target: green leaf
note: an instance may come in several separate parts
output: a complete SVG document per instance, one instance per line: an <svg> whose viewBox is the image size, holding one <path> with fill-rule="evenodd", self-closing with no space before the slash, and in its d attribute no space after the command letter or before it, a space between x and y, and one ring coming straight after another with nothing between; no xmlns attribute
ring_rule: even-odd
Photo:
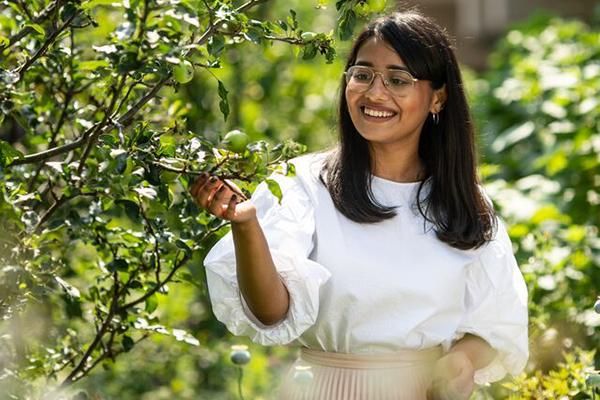
<svg viewBox="0 0 600 400"><path fill-rule="evenodd" d="M122 338L122 345L125 352L129 352L135 345L135 343L133 339L129 336L125 335Z"/></svg>
<svg viewBox="0 0 600 400"><path fill-rule="evenodd" d="M506 148L518 142L528 138L535 130L535 125L532 121L527 121L523 123L512 127L498 136L491 145L491 149L495 152L501 152Z"/></svg>
<svg viewBox="0 0 600 400"><path fill-rule="evenodd" d="M356 24L356 15L353 10L349 10L345 13L343 13L338 26L338 35L341 40L347 40L351 38Z"/></svg>
<svg viewBox="0 0 600 400"><path fill-rule="evenodd" d="M54 278L69 297L73 299L77 298L77 299L81 297L80 295L80 291L75 287L70 284L59 277L55 276Z"/></svg>
<svg viewBox="0 0 600 400"><path fill-rule="evenodd" d="M282 197L282 193L279 183L272 179L266 179L266 181L268 188L275 197L277 197L279 204L281 204Z"/></svg>
<svg viewBox="0 0 600 400"><path fill-rule="evenodd" d="M123 211L124 210L126 215L133 221L139 221L141 215L140 210L138 204L130 200L124 199L119 199L114 202L118 204L123 207Z"/></svg>
<svg viewBox="0 0 600 400"><path fill-rule="evenodd" d="M158 305L158 299L156 294L153 294L153 295L147 298L145 302L145 310L148 314L152 313L157 309Z"/></svg>
<svg viewBox="0 0 600 400"><path fill-rule="evenodd" d="M121 271L127 271L129 265L127 261L123 259L114 259L114 260L107 264L106 267L110 272Z"/></svg>
<svg viewBox="0 0 600 400"><path fill-rule="evenodd" d="M139 188L134 188L133 190L141 196L150 199L155 199L157 195L157 191L153 188L149 187L143 187Z"/></svg>
<svg viewBox="0 0 600 400"><path fill-rule="evenodd" d="M79 70L84 71L93 71L102 68L106 68L110 67L110 63L106 60L91 60L89 61L83 61L78 64Z"/></svg>
<svg viewBox="0 0 600 400"><path fill-rule="evenodd" d="M228 92L225 87L223 83L219 80L218 83L218 93L221 100L219 104L220 111L221 111L224 117L224 120L226 120L228 116L230 111L229 107L228 98L227 99Z"/></svg>
<svg viewBox="0 0 600 400"><path fill-rule="evenodd" d="M317 47L314 43L310 43L306 45L305 45L303 51L302 59L307 60L309 60L315 57L317 53L318 48Z"/></svg>
<svg viewBox="0 0 600 400"><path fill-rule="evenodd" d="M192 251L190 247L182 240L181 239L177 239L175 243L177 247L183 250L188 256L191 255Z"/></svg>
<svg viewBox="0 0 600 400"><path fill-rule="evenodd" d="M90 0L82 2L81 6L82 10L87 11L95 7L100 6L121 6L121 3L117 2L113 0Z"/></svg>
<svg viewBox="0 0 600 400"><path fill-rule="evenodd" d="M41 35L44 36L46 35L46 31L45 30L41 25L31 23L24 26L31 28L36 32Z"/></svg>
<svg viewBox="0 0 600 400"><path fill-rule="evenodd" d="M298 27L297 14L294 9L290 9L289 12L290 12L290 16L287 17L287 22L289 26L290 26L292 30L296 30Z"/></svg>
<svg viewBox="0 0 600 400"><path fill-rule="evenodd" d="M225 45L225 41L222 35L215 35L210 38L208 42L207 48L209 53L210 54L215 57L219 57L222 52L224 49Z"/></svg>
<svg viewBox="0 0 600 400"><path fill-rule="evenodd" d="M187 332L183 330L179 329L173 329L173 336L174 336L176 340L184 342L195 346L199 346L200 343L197 339Z"/></svg>
<svg viewBox="0 0 600 400"><path fill-rule="evenodd" d="M23 154L19 151L15 149L7 142L0 140L0 167L3 167L12 163L14 159L18 159L23 158Z"/></svg>

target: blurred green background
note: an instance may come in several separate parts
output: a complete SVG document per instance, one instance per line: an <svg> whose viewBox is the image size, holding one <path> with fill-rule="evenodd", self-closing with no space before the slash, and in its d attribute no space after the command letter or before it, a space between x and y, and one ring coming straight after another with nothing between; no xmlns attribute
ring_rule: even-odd
<svg viewBox="0 0 600 400"><path fill-rule="evenodd" d="M477 71L463 66L467 87L476 122L482 163L479 171L485 187L507 223L519 264L529 287L531 360L523 376L478 389L473 399L526 399L591 398L591 387L584 380L600 366L600 355L594 354L600 340L600 316L592 310L600 289L600 90L600 15L597 8L587 22L539 13L509 28L494 45L485 68ZM193 136L218 143L224 132L234 129L244 130L253 141L264 140L274 143L290 138L307 145L309 151L323 149L336 143L336 107L339 97L338 90L349 41L336 41L337 58L330 64L322 56L304 60L302 50L287 43L229 43L220 56L221 69L197 69L191 82L165 90L152 113L141 111L145 121L169 119ZM243 391L246 399L268 399L297 352L292 348L255 346L244 338L232 337L211 313L201 264L205 249L196 253L185 268L191 279L170 283L167 293L156 294L156 304L150 312L164 326L187 330L199 343L198 347L172 335L153 334L113 360L107 359L73 388L82 398L107 399L238 399L238 368L228 359L232 344L248 344L253 360L243 368ZM89 320L68 308L72 305L56 283L35 301L30 300L20 313L0 321L0 388L6 388L0 398L36 397L61 374L47 367L60 357L51 354L76 343L80 332L88 332ZM276 19L295 11L304 31L331 33L339 23L334 2L291 1L260 4L253 12L259 19ZM127 29L122 9L100 1L94 13L98 26L76 33L80 48L103 45L111 32ZM85 271L94 268L95 250L82 242L71 241L69 251L61 256L66 274L56 272L84 292L92 280ZM25 154L36 151L48 138L25 129L25 138L13 138L21 128L9 117L0 124L1 138ZM220 110L216 78L227 88L230 114L225 121ZM0 31L6 38L19 22L12 20L9 7L0 15ZM31 175L12 175L5 169L5 193L9 182L26 182ZM12 284L6 269L1 277L5 289ZM358 28L366 20L358 15ZM2 217L11 218L5 206ZM48 114L58 113L49 106Z"/></svg>

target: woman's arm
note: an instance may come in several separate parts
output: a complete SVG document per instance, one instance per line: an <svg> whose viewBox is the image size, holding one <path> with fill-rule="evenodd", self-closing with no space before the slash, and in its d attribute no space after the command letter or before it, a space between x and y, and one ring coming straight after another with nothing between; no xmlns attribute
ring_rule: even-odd
<svg viewBox="0 0 600 400"><path fill-rule="evenodd" d="M257 319L265 325L271 325L281 320L286 316L289 306L289 294L278 273L273 262L267 242L259 223L256 217L244 222L232 222L232 232L234 241L237 264L237 274L240 290L249 308Z"/></svg>
<svg viewBox="0 0 600 400"><path fill-rule="evenodd" d="M286 316L289 306L289 295L287 289L281 280L272 259L268 244L256 216L256 208L249 200L237 204L238 196L234 190L240 190L230 182L226 185L215 177L210 177L206 174L199 177L191 187L190 192L199 206L220 218L231 221L236 257L237 278L240 291L253 315L264 325L272 325L281 320Z"/></svg>

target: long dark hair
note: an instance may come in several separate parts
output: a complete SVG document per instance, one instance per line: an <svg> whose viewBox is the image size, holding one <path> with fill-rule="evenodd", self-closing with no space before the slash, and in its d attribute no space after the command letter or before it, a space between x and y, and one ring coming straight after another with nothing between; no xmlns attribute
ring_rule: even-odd
<svg viewBox="0 0 600 400"><path fill-rule="evenodd" d="M346 63L346 70L355 63L358 51L367 40L374 37L384 40L395 50L415 77L430 81L433 89L439 89L446 85L447 97L444 108L439 113L439 124L434 124L433 119L428 117L422 128L419 145L419 155L425 167L425 178L418 187L417 206L426 221L432 223L438 238L449 245L459 249L470 249L478 247L491 240L496 226L496 219L492 206L484 197L479 186L476 171L476 153L473 126L458 64L448 37L438 25L418 12L413 10L380 17L369 24L356 40ZM381 205L374 198L371 187L372 162L367 141L359 134L351 120L345 95L346 83L342 77L340 93L339 118L340 145L326 159L320 178L327 188L337 209L348 218L358 223L375 223L395 216L394 208ZM429 185L428 190L423 190L425 183Z"/></svg>

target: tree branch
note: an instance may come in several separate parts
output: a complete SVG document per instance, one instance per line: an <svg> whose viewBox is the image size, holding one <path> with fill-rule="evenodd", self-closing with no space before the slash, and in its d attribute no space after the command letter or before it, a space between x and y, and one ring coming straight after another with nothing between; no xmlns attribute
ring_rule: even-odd
<svg viewBox="0 0 600 400"><path fill-rule="evenodd" d="M110 103L106 110L103 120L100 122L100 126L105 126L110 119L110 114L112 114L118 98L120 93L122 89L125 84L127 76L126 75L122 75L119 83L114 90L112 98ZM85 162L90 153L95 141L104 131L103 129L98 129L96 133L90 135L87 145L81 158L79 162L77 173L81 174L85 165Z"/></svg>
<svg viewBox="0 0 600 400"><path fill-rule="evenodd" d="M51 14L65 2L65 0L56 0L51 3L37 16L31 21L35 24L39 24L48 18ZM29 26L27 26L17 33L9 38L9 43L5 46L0 46L0 52L1 52L15 44L19 42L22 38L26 36L35 30Z"/></svg>
<svg viewBox="0 0 600 400"><path fill-rule="evenodd" d="M184 253L184 257L177 263L173 267L163 281L157 282L156 286L155 286L143 295L137 299L123 305L119 307L119 311L125 310L143 302L157 292L167 283L171 280L174 275L192 256L188 253Z"/></svg>
<svg viewBox="0 0 600 400"><path fill-rule="evenodd" d="M60 385L63 388L73 383L78 379L77 375L85 369L86 362L98 345L109 327L113 317L118 309L118 300L120 291L119 288L119 279L116 272L113 275L114 284L113 285L113 294L109 310L102 324L93 341L87 349L79 363L70 373Z"/></svg>
<svg viewBox="0 0 600 400"><path fill-rule="evenodd" d="M226 19L220 19L215 21L211 18L209 18L209 26L206 30L200 37L195 44L200 45L204 44L219 26L221 23L226 22ZM237 13L241 13L246 11L261 3L269 1L270 0L251 0L238 7L235 11Z"/></svg>
<svg viewBox="0 0 600 400"><path fill-rule="evenodd" d="M95 196L99 193L95 192L91 192L89 193L79 193L74 195L68 196L63 195L59 198L55 200L51 207L45 212L36 225L33 232L39 232L42 226L58 208L70 200L77 197L82 196Z"/></svg>
<svg viewBox="0 0 600 400"><path fill-rule="evenodd" d="M119 124L124 126L128 126L137 112L151 99L156 95L156 94L169 79L171 75L167 75L160 80L146 95L137 102L122 116L116 122L113 120L106 122L106 126L102 126L103 120L90 128L79 138L73 142L55 148L25 156L14 160L9 166L27 164L39 162L67 152L80 147L85 144L88 138L92 135L100 136L102 134L107 132Z"/></svg>
<svg viewBox="0 0 600 400"><path fill-rule="evenodd" d="M247 197L242 193L232 186L227 180L231 179L235 179L250 182L251 180L250 178L241 176L225 175L219 175L218 177L222 180L224 184L238 196L239 196L242 201L246 201ZM171 172L199 176L206 172L203 171L190 171L185 169L187 168L180 169L154 161L152 164L158 166L158 167Z"/></svg>
<svg viewBox="0 0 600 400"><path fill-rule="evenodd" d="M63 32L70 24L77 15L79 13L74 12L62 25L51 33L43 44L30 59L29 59L20 67L16 70L19 74L19 81L21 81L25 73L30 66L39 58L44 55L50 45L55 41L59 34Z"/></svg>
<svg viewBox="0 0 600 400"><path fill-rule="evenodd" d="M104 352L95 360L92 363L86 370L85 373L89 372L93 369L102 361L108 357L113 358L126 351L123 349L115 351ZM136 345L150 336L148 333L144 333L140 339L134 341L134 345ZM84 374L79 377L75 377L74 382L82 378L85 374Z"/></svg>

